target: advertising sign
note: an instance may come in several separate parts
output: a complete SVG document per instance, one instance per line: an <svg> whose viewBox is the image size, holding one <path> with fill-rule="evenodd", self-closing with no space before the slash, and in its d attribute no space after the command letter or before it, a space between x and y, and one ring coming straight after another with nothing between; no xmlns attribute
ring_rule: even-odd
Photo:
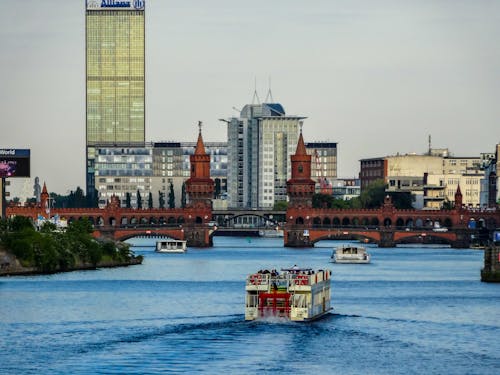
<svg viewBox="0 0 500 375"><path fill-rule="evenodd" d="M145 6L145 0L86 0L86 9L89 10L144 10Z"/></svg>
<svg viewBox="0 0 500 375"><path fill-rule="evenodd" d="M0 149L0 177L30 177L30 149Z"/></svg>
<svg viewBox="0 0 500 375"><path fill-rule="evenodd" d="M495 230L493 234L493 241L496 242L500 242L500 230Z"/></svg>

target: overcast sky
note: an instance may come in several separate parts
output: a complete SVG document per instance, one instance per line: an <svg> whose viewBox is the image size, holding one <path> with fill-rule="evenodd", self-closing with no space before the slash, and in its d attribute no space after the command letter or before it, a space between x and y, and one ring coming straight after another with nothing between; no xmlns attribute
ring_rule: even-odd
<svg viewBox="0 0 500 375"><path fill-rule="evenodd" d="M196 141L198 119L204 122L203 134L206 141L226 141L226 127L218 119L239 115L234 109L252 102L255 80L260 99L265 100L270 78L273 99L283 105L287 114L306 116L303 132L306 141L330 141L338 143L338 172L340 177L357 177L360 159L394 154L427 151L429 133L435 148L447 147L455 156L479 156L479 152L492 152L500 140L500 1L492 0L209 0L146 0L146 140L151 141L167 140ZM14 1L0 0L0 148L30 148L32 157L31 170L32 180L16 179L12 195L32 194L32 181L36 175L53 191L63 195L79 186L85 188L85 0L30 0Z"/></svg>

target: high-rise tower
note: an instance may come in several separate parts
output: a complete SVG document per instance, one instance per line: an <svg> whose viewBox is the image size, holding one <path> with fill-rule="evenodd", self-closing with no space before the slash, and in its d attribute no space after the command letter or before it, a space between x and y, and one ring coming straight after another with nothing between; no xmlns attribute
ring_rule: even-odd
<svg viewBox="0 0 500 375"><path fill-rule="evenodd" d="M145 0L86 0L86 154L87 194L94 195L94 168L97 146L137 146L143 144L145 139Z"/></svg>
<svg viewBox="0 0 500 375"><path fill-rule="evenodd" d="M294 151L298 140L299 124L305 117L286 115L283 107L280 103L246 104L238 117L227 120L228 138L228 186L229 206L233 208L249 208L268 209L273 207L276 201L287 201L286 183L291 171L289 157Z"/></svg>

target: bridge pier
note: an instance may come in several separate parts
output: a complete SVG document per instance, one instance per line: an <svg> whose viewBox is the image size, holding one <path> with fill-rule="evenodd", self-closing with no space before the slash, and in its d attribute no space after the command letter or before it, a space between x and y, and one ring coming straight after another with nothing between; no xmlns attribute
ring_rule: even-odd
<svg viewBox="0 0 500 375"><path fill-rule="evenodd" d="M301 229L293 229L289 230L285 229L284 232L284 247L292 247L309 248L314 246L310 239L309 235L307 230Z"/></svg>
<svg viewBox="0 0 500 375"><path fill-rule="evenodd" d="M465 229L455 229L456 236L456 240L451 243L451 247L454 248L469 248L471 243L471 238L470 231L469 231Z"/></svg>
<svg viewBox="0 0 500 375"><path fill-rule="evenodd" d="M378 247L383 248L387 248L394 247L396 246L394 238L394 230L390 229L381 229L380 232L380 242L378 243Z"/></svg>
<svg viewBox="0 0 500 375"><path fill-rule="evenodd" d="M484 254L484 267L481 271L481 281L486 282L500 282L500 246L496 245L490 245L485 249Z"/></svg>
<svg viewBox="0 0 500 375"><path fill-rule="evenodd" d="M184 238L187 242L187 246L192 247L209 247L213 246L213 242L211 237L210 237L208 228L203 226L184 226Z"/></svg>

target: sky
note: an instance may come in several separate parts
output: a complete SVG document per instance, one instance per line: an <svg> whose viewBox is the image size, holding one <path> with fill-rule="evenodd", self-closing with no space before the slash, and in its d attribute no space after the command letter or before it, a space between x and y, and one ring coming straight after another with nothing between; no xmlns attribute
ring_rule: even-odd
<svg viewBox="0 0 500 375"><path fill-rule="evenodd" d="M500 0L494 0L209 0L146 0L146 141L196 141L199 121L203 121L204 141L225 141L227 130L221 119L238 116L238 110L253 100L254 90L263 102L270 88L274 101L282 104L287 114L305 116L303 131L305 142L328 141L338 143L338 176L348 178L359 175L359 159L427 151L429 134L434 148L448 148L454 156L478 156L482 152L493 152L500 138ZM85 187L85 0L30 0L14 1L0 0L0 148L31 148L31 179L12 179L11 196L32 196L34 177L46 182L49 191L64 195L78 186Z"/></svg>

